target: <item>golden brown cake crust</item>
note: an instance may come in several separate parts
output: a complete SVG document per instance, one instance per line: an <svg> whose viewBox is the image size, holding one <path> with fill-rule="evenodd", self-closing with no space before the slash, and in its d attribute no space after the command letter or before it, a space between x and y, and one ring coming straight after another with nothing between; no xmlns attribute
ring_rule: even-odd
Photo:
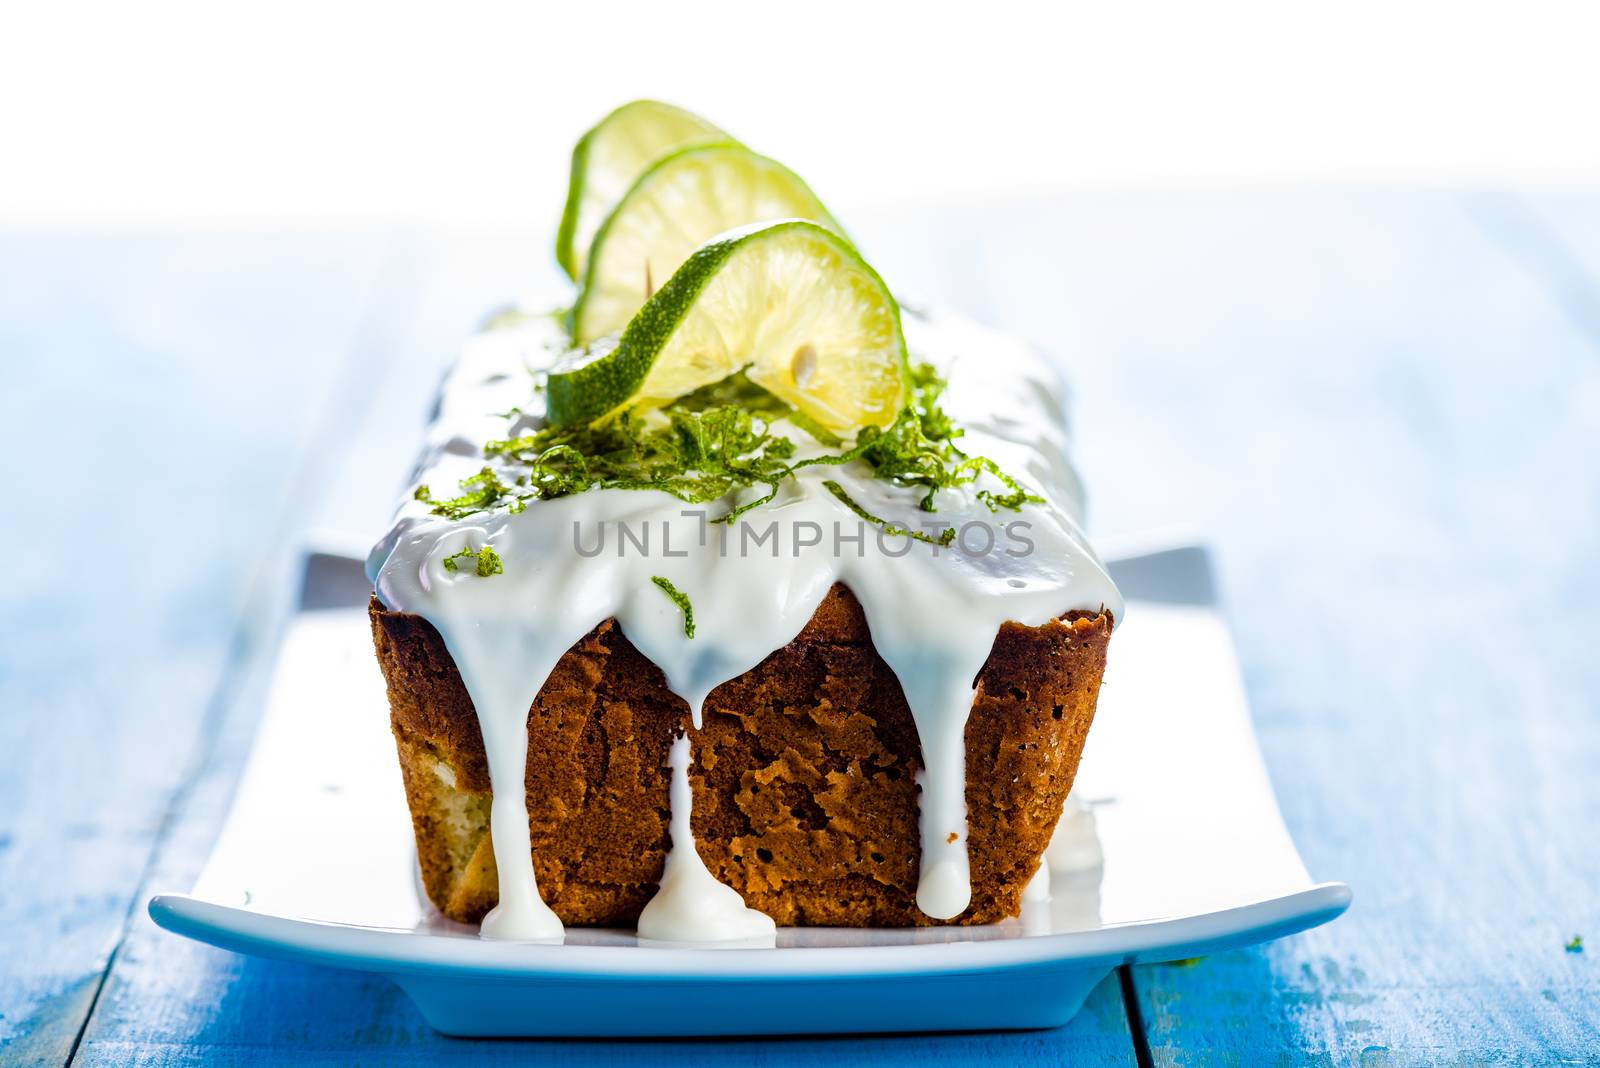
<svg viewBox="0 0 1600 1068"><path fill-rule="evenodd" d="M799 637L747 673L716 688L705 702L703 729L692 734L693 825L699 853L712 873L781 925L898 926L932 924L915 906L919 854L916 774L921 756L913 720L894 674L873 649L862 607L844 586L835 585ZM687 706L667 689L662 673L608 619L563 656L530 709L526 785L535 869L542 897L566 924L631 926L655 889L668 847L669 746L690 725ZM966 735L972 904L953 923L989 923L1014 914L1062 810L1095 709L1113 620L1104 613L1073 613L1039 627L1005 623L981 672ZM424 885L435 906L452 919L475 923L496 903L496 873L487 830L489 778L479 725L459 674L437 631L419 616L389 611L374 597L369 612L413 820Z"/></svg>

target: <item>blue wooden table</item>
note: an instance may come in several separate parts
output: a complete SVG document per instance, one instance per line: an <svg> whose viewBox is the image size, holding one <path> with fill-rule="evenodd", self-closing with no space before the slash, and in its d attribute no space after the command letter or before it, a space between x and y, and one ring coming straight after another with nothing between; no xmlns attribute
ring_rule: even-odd
<svg viewBox="0 0 1600 1068"><path fill-rule="evenodd" d="M1045 197L853 218L851 228L892 283L1031 337L1061 357L1076 387L1074 414L1095 529L1117 534L1182 523L1214 542L1262 743L1288 822L1314 875L1350 881L1357 903L1335 924L1251 951L1114 973L1069 1028L1043 1033L704 1043L473 1043L437 1037L385 980L233 956L156 931L142 910L151 891L189 886L216 832L260 709L261 684L292 589L294 550L315 529L369 535L381 528L439 369L483 307L549 279L542 241L452 241L389 231L106 237L0 234L0 425L7 563L0 619L0 1064L790 1064L816 1059L894 1063L1600 1063L1600 195L1321 192Z"/></svg>

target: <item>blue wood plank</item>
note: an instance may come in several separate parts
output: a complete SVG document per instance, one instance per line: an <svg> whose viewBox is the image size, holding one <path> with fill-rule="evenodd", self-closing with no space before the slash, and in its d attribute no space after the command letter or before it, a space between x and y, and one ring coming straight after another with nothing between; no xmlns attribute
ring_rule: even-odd
<svg viewBox="0 0 1600 1068"><path fill-rule="evenodd" d="M0 239L0 453L5 459L8 575L0 594L0 752L7 754L0 790L0 1034L5 1064L63 1064L124 927L156 835L197 748L210 697L225 669L234 622L255 560L280 534L292 469L324 392L313 370L341 362L351 345L386 245L372 235L320 234L286 238L64 238L10 234Z"/></svg>
<svg viewBox="0 0 1600 1068"><path fill-rule="evenodd" d="M1024 205L998 219L982 273L997 317L1063 352L1078 384L1078 425L1094 517L1103 530L1193 521L1214 535L1261 740L1288 822L1314 875L1350 881L1356 905L1331 927L1192 966L1136 969L1139 1001L1156 1063L1555 1063L1600 1059L1600 975L1594 953L1565 953L1567 938L1600 930L1599 822L1600 582L1600 350L1575 311L1595 294L1559 289L1506 228L1485 226L1481 200L1449 196L1324 194L1085 199L1064 206Z"/></svg>
<svg viewBox="0 0 1600 1068"><path fill-rule="evenodd" d="M1576 329L1600 346L1600 195L1571 191L1524 192L1514 197L1498 193L1476 193L1466 198L1467 209L1477 223L1509 254L1542 280L1553 303Z"/></svg>
<svg viewBox="0 0 1600 1068"><path fill-rule="evenodd" d="M1135 973L1152 1052L1162 1062L1542 1061L1593 1057L1600 992L1591 954L1565 954L1565 938L1597 927L1592 831L1600 811L1592 770L1600 748L1593 712L1600 690L1592 649L1600 583L1592 548L1599 509L1596 352L1543 276L1466 202L1445 196L1222 195L1087 197L966 208L959 271L931 266L908 234L938 229L937 214L860 227L891 283L941 295L1062 351L1076 382L1080 448L1101 531L1194 521L1215 532L1257 720L1286 814L1314 873L1354 883L1357 907L1335 925L1259 950ZM1116 1048L1059 1035L831 1043L635 1045L470 1045L434 1039L388 987L345 976L229 957L152 932L140 917L118 959L80 1053L84 1063L398 1063L486 1057L644 1061L661 1051L784 1062L826 1055L1044 1062ZM179 886L204 854L250 728L247 712L228 716L209 772L198 780L151 878ZM1118 1023L1106 988L1097 995L1104 1033Z"/></svg>
<svg viewBox="0 0 1600 1068"><path fill-rule="evenodd" d="M186 945L174 950L136 935L127 953L158 952L168 967L135 960L133 969L147 987L123 1005L123 992L108 992L101 1011L118 1017L115 1027L94 1030L80 1050L76 1064L161 1066L202 1065L386 1066L393 1068L452 1065L635 1065L732 1066L825 1063L870 1063L878 1065L972 1065L1117 1064L1131 1067L1135 1062L1115 973L1095 989L1081 1014L1066 1028L1046 1032L788 1039L633 1041L466 1040L443 1037L427 1027L403 993L385 979L234 956L208 947ZM152 1005L164 1008L166 1014L151 1014Z"/></svg>
<svg viewBox="0 0 1600 1068"><path fill-rule="evenodd" d="M411 1064L576 1063L639 1064L801 1063L824 1059L870 1059L884 1064L1055 1063L1130 1065L1135 1059L1121 995L1114 976L1095 991L1085 1009L1067 1029L1039 1034L927 1036L898 1038L648 1043L467 1042L434 1035L400 992L382 978L243 958L184 941L155 928L141 912L116 958L74 1064ZM385 523L393 491L413 453L423 407L443 362L505 283L526 277L526 263L541 262L543 247L480 243L449 243L430 250L426 275L411 284L419 299L394 300L384 316L389 336L381 346L383 378L369 382L375 401L344 421L352 436L329 451L328 479L310 526ZM239 665L209 764L195 779L147 878L146 888L190 886L215 837L254 726L271 650L264 644ZM340 452L357 462L336 461Z"/></svg>

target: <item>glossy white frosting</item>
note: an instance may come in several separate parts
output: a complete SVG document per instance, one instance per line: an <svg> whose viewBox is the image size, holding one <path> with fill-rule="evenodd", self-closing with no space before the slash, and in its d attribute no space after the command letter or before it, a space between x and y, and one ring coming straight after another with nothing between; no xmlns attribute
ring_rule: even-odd
<svg viewBox="0 0 1600 1068"><path fill-rule="evenodd" d="M1041 858L1040 864L1034 875L1024 889L1022 899L1024 903L1048 902L1051 898L1051 889L1050 868L1045 859Z"/></svg>
<svg viewBox="0 0 1600 1068"><path fill-rule="evenodd" d="M562 931L535 886L524 797L528 709L558 659L594 627L613 616L636 647L661 668L672 691L687 701L698 727L702 701L716 686L749 670L797 636L836 581L849 587L863 607L876 649L901 683L922 744L920 910L937 920L956 917L970 901L965 798L964 731L976 679L1003 621L1045 625L1068 610L1124 612L1121 598L1081 531L1082 490L1068 457L1063 392L1049 368L1025 345L955 317L906 312L905 330L913 358L931 361L950 378L944 408L967 431L959 446L969 454L986 455L1050 502L992 513L970 487L939 493L936 515L918 510L922 491L877 480L863 464L804 468L770 504L747 513L740 526L709 524L727 505L692 506L656 491L596 490L453 521L433 515L408 493L393 527L369 557L368 571L385 606L422 616L436 627L457 664L482 725L494 795L491 822L501 901L483 924L485 937L539 939ZM447 379L414 479L444 496L484 465L481 445L539 425L533 373L549 365L565 342L553 319L539 317L477 336ZM962 537L945 550L902 538L882 538L821 485L833 478L867 511L917 530L956 526ZM503 574L480 578L470 567L448 571L445 558L490 544L503 562ZM650 580L663 575L692 601L697 633L687 640L679 608Z"/></svg>
<svg viewBox="0 0 1600 1068"><path fill-rule="evenodd" d="M1095 870L1103 864L1104 857L1100 843L1096 819L1092 806L1075 792L1069 794L1047 850L1041 870L1048 868L1056 871L1076 873Z"/></svg>
<svg viewBox="0 0 1600 1068"><path fill-rule="evenodd" d="M691 824L692 796L688 772L692 760L690 739L681 735L672 745L669 758L672 775L670 791L671 818L670 827L671 843L658 891L642 911L636 928L640 938L665 941L772 941L776 928L771 918L747 906L736 891L714 879L696 850Z"/></svg>

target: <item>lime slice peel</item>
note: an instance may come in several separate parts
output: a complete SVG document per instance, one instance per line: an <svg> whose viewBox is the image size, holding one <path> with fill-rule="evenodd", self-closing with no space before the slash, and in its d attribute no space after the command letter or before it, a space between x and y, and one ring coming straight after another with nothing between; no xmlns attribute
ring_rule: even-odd
<svg viewBox="0 0 1600 1068"><path fill-rule="evenodd" d="M624 327L650 296L651 287L669 277L707 240L737 227L785 218L810 219L843 236L843 230L803 180L785 166L732 141L691 145L663 156L642 173L613 207L594 235L570 325L578 345Z"/></svg>
<svg viewBox="0 0 1600 1068"><path fill-rule="evenodd" d="M699 248L638 311L613 346L608 340L578 351L551 371L547 384L548 417L556 426L601 420L627 408L659 406L742 370L756 383L830 430L850 432L863 426L888 426L898 415L908 394L908 365L897 305L882 280L842 236L813 221L793 219L753 224L723 233Z"/></svg>
<svg viewBox="0 0 1600 1068"><path fill-rule="evenodd" d="M574 147L571 159L568 192L557 234L556 259L573 280L581 277L593 236L610 208L649 165L667 153L693 143L730 140L729 135L698 115L659 101L637 99L612 111L587 131Z"/></svg>

